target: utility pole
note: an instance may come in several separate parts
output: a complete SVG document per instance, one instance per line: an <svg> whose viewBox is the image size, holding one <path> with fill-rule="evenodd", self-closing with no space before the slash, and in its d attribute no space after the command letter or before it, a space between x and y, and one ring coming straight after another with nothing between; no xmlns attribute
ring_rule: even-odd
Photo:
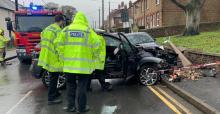
<svg viewBox="0 0 220 114"><path fill-rule="evenodd" d="M102 26L104 30L104 0L102 0Z"/></svg>
<svg viewBox="0 0 220 114"><path fill-rule="evenodd" d="M133 2L133 26L135 22L135 4Z"/></svg>
<svg viewBox="0 0 220 114"><path fill-rule="evenodd" d="M144 0L144 29L146 25L146 0Z"/></svg>
<svg viewBox="0 0 220 114"><path fill-rule="evenodd" d="M109 31L110 33L111 26L111 22L110 18L111 20L110 16L111 10L110 12L111 9L110 4L111 6L110 1L110 0L109 1Z"/></svg>
<svg viewBox="0 0 220 114"><path fill-rule="evenodd" d="M99 29L101 25L100 22L101 24L101 18L100 20L101 16L101 12L99 7Z"/></svg>
<svg viewBox="0 0 220 114"><path fill-rule="evenodd" d="M18 0L15 0L15 10L18 11Z"/></svg>

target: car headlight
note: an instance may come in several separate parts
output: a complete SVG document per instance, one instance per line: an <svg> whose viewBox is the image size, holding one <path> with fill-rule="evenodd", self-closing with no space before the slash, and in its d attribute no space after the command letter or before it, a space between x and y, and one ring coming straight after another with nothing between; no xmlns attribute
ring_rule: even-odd
<svg viewBox="0 0 220 114"><path fill-rule="evenodd" d="M169 66L167 62L165 60L161 60L159 64L158 65L157 64L158 68L162 69L163 68L167 68Z"/></svg>
<svg viewBox="0 0 220 114"><path fill-rule="evenodd" d="M17 49L16 52L19 53L26 53L26 49Z"/></svg>
<svg viewBox="0 0 220 114"><path fill-rule="evenodd" d="M160 49L165 50L164 46L159 46Z"/></svg>

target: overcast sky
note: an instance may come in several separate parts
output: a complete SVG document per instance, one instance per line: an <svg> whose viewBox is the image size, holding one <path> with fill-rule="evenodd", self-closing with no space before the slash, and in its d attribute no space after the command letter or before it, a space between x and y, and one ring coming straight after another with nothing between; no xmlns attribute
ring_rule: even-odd
<svg viewBox="0 0 220 114"><path fill-rule="evenodd" d="M70 5L75 7L78 11L82 11L86 14L88 19L89 19L91 25L93 21L96 21L97 23L97 27L98 25L98 9L101 8L101 1L103 0L18 0L20 4L24 4L27 5L31 2L34 2L34 4L39 4L43 5L48 2L54 2L60 5ZM123 1L127 4L130 0L110 0L111 4L111 9L113 9L117 8L119 3L122 1ZM109 0L105 0L105 20L106 18L106 17L108 13L108 4ZM133 0L131 1L135 1L137 0Z"/></svg>

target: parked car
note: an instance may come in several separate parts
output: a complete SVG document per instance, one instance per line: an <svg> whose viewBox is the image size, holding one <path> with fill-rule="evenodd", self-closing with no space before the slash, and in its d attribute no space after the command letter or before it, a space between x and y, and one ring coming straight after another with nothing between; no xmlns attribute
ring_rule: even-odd
<svg viewBox="0 0 220 114"><path fill-rule="evenodd" d="M98 34L102 35L105 39L106 41L106 57L105 70L104 72L107 79L123 78L126 79L132 76L136 76L139 80L140 83L147 86L156 84L160 78L160 74L156 70L165 69L169 67L169 66L166 62L166 61L160 58L156 57L152 54L143 50L140 49L132 44L131 43L125 35L121 33L118 33L117 36L103 32ZM33 54L35 58L31 67L32 71L34 77L38 78L42 78L43 84L48 87L49 81L49 73L40 67L37 66L38 56L39 56L39 52L34 52ZM62 84L59 84L58 88L63 88L64 85L65 87L65 81L63 81L66 77L61 74L60 79L59 77L59 82L62 82ZM94 78L97 76L103 76L95 72L94 71Z"/></svg>

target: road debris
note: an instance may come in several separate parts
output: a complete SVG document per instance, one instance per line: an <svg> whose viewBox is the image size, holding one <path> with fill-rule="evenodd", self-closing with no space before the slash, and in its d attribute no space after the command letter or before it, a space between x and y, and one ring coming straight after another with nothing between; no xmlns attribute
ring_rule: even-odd
<svg viewBox="0 0 220 114"><path fill-rule="evenodd" d="M168 43L176 53L177 55L178 53L178 56L180 59L182 63L182 64L184 67L192 65L193 64L189 61L190 60L186 58L188 57L185 57L183 53L171 42L170 37L169 38L169 39L164 42L167 43Z"/></svg>
<svg viewBox="0 0 220 114"><path fill-rule="evenodd" d="M183 66L182 68L174 68L170 76L169 81L174 82L180 82L182 78L190 79L191 80L197 80L202 77L215 77L215 76L217 73L215 69L213 68L212 67L216 65L220 65L220 61L214 62L216 63L203 64L197 65L193 65L175 45L171 42L170 37L164 42L167 43L171 46L171 47L178 55L179 59L180 59Z"/></svg>

